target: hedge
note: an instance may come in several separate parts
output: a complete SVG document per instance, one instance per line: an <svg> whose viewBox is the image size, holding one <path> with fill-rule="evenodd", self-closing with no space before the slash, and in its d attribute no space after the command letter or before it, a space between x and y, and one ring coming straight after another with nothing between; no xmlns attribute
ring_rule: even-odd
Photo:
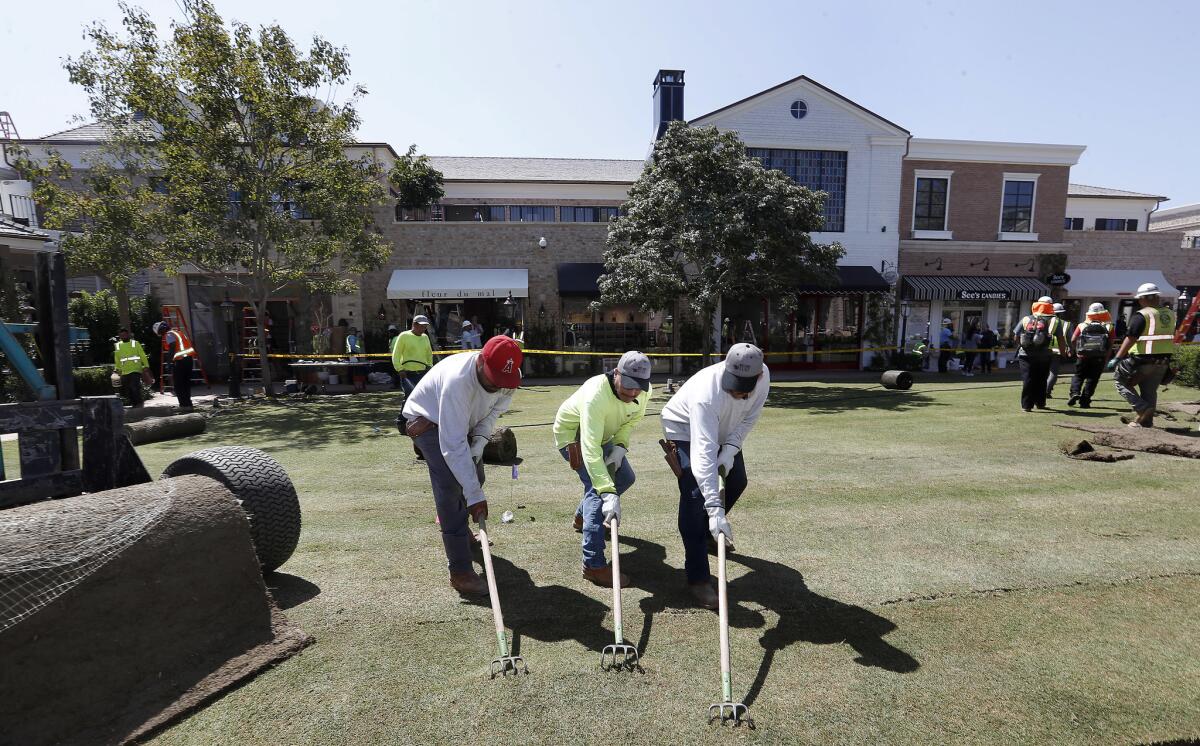
<svg viewBox="0 0 1200 746"><path fill-rule="evenodd" d="M1175 380L1176 384L1200 388L1200 345L1193 344L1178 348L1173 358L1173 363L1179 370Z"/></svg>

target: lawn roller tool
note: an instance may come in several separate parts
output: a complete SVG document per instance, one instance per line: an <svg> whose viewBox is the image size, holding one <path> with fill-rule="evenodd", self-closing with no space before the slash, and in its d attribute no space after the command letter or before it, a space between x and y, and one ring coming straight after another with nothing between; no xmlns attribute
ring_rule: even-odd
<svg viewBox="0 0 1200 746"><path fill-rule="evenodd" d="M490 677L494 679L498 675L506 676L510 672L518 675L529 672L522 657L518 655L511 655L506 634L498 595L485 519L478 519L480 545L483 555L489 595L495 625L499 656L492 660L490 666Z"/></svg>
<svg viewBox="0 0 1200 746"><path fill-rule="evenodd" d="M612 546L613 607L614 611L614 644L605 646L601 655L601 666L603 670L641 670L638 651L635 646L625 643L623 636L622 621L622 609L620 575L620 548L618 534L619 519L615 516L610 522Z"/></svg>

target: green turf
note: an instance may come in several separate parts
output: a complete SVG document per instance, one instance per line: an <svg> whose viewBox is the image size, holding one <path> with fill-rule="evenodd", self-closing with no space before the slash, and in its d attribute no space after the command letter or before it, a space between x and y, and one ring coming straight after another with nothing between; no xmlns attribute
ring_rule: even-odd
<svg viewBox="0 0 1200 746"><path fill-rule="evenodd" d="M152 474L183 453L206 445L241 444L265 448L285 465L301 493L305 525L297 553L270 582L290 617L318 639L314 646L158 736L163 744L872 742L933 743L1135 743L1200 736L1200 535L1200 462L1144 454L1117 464L1076 462L1059 455L1056 444L1072 436L1053 422L1112 422L1124 408L1106 379L1093 409L1024 414L1017 404L1018 383L978 380L923 383L907 393L861 384L778 384L745 452L751 486L730 515L739 552L729 564L734 694L750 703L757 730L733 733L705 725L706 706L720 697L716 615L692 607L684 585L672 479L661 457L659 420L651 416L637 431L629 456L639 479L624 501L623 566L637 586L625 592L625 635L644 649L644 674L605 674L598 669L599 649L611 639L610 592L581 580L578 538L567 526L580 495L576 479L553 449L549 423L569 388L534 386L518 393L504 424L516 426L524 463L515 482L508 467L488 467L486 489L494 518L510 508L518 521L492 527L502 605L532 674L520 681L487 680L495 643L487 603L466 603L449 589L424 466L392 425L398 399L388 393L221 413L202 437L139 448ZM1174 389L1164 399L1198 398L1194 390Z"/></svg>

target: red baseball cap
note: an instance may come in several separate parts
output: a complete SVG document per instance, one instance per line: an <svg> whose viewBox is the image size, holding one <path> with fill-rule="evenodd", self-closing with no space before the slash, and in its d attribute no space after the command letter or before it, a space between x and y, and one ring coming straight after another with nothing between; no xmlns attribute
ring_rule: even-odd
<svg viewBox="0 0 1200 746"><path fill-rule="evenodd" d="M522 350L515 340L506 336L494 336L489 339L482 349L481 353L486 373L492 384L501 388L510 389L519 388L521 381L520 368L523 358Z"/></svg>

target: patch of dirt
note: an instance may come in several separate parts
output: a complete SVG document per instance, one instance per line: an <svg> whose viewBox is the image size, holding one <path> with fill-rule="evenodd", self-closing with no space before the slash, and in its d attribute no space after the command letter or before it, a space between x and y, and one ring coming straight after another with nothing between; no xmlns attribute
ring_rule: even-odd
<svg viewBox="0 0 1200 746"><path fill-rule="evenodd" d="M1200 459L1200 438L1191 437L1164 431L1156 428L1134 428L1065 423L1057 423L1058 427L1091 433L1090 444L1096 444L1129 451L1138 451L1190 458Z"/></svg>
<svg viewBox="0 0 1200 746"><path fill-rule="evenodd" d="M1064 454L1073 459L1109 463L1133 459L1134 455L1130 453L1119 453L1108 449L1098 450L1087 440L1076 441L1072 440L1062 443L1060 447Z"/></svg>

